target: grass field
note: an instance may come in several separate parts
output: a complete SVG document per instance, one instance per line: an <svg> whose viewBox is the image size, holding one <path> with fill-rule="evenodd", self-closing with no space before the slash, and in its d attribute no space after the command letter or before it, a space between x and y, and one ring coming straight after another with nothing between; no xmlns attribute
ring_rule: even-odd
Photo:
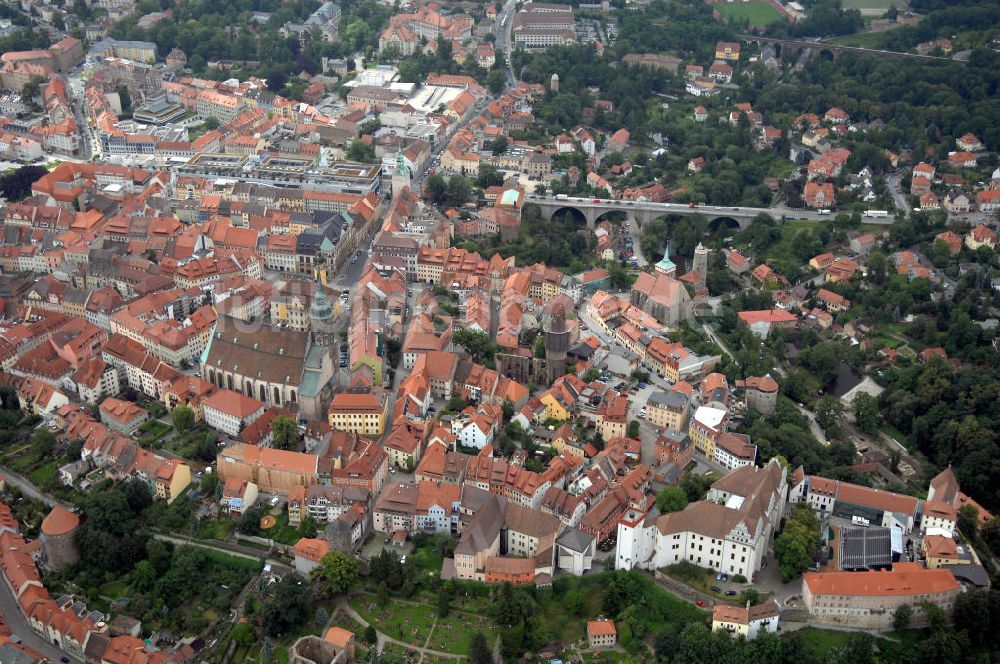
<svg viewBox="0 0 1000 664"><path fill-rule="evenodd" d="M861 10L863 14L874 14L876 11L880 15L894 5L902 12L908 7L909 2L905 0L842 0L842 8L846 10L851 9L856 9Z"/></svg>
<svg viewBox="0 0 1000 664"><path fill-rule="evenodd" d="M381 655L387 659L391 658L395 661L401 660L408 662L417 662L420 658L420 652L400 646L394 643L387 643L383 648Z"/></svg>
<svg viewBox="0 0 1000 664"><path fill-rule="evenodd" d="M494 643L498 632L497 628L489 618L461 612L453 611L446 617L438 620L430 639L428 647L435 650L458 654L468 654L471 640L476 632L483 633L489 644Z"/></svg>
<svg viewBox="0 0 1000 664"><path fill-rule="evenodd" d="M99 590L101 595L110 599L115 600L125 595L128 589L128 584L123 580L120 580L102 585Z"/></svg>
<svg viewBox="0 0 1000 664"><path fill-rule="evenodd" d="M155 419L150 419L145 422L138 428L139 438L139 442L144 446L153 445L157 443L172 430L172 426Z"/></svg>
<svg viewBox="0 0 1000 664"><path fill-rule="evenodd" d="M351 599L351 606L366 620L389 637L417 646L423 646L434 620L432 607L425 605L418 605L400 602L392 602L384 608L379 608L373 595L359 595Z"/></svg>
<svg viewBox="0 0 1000 664"><path fill-rule="evenodd" d="M58 474L58 470L61 464L59 460L52 460L31 471L28 476L32 483L37 486L45 488L49 487L57 482Z"/></svg>
<svg viewBox="0 0 1000 664"><path fill-rule="evenodd" d="M288 517L287 512L283 511L276 518L277 521L274 527L261 531L260 535L266 537L283 544L294 545L300 538L297 528L288 524Z"/></svg>
<svg viewBox="0 0 1000 664"><path fill-rule="evenodd" d="M826 40L831 44L860 48L879 49L884 49L887 32L866 32L840 36Z"/></svg>
<svg viewBox="0 0 1000 664"><path fill-rule="evenodd" d="M871 635L861 632L839 631L829 630L813 627L804 627L800 632L807 649L820 659L836 649L843 649L850 643L852 639L865 637L876 640L878 651L890 659L895 655L910 651L920 637L920 630L907 630L903 632L893 632L886 634L886 638Z"/></svg>
<svg viewBox="0 0 1000 664"><path fill-rule="evenodd" d="M782 15L770 4L762 2L736 2L715 4L714 8L728 20L747 20L752 26L765 26L771 23L784 20Z"/></svg>

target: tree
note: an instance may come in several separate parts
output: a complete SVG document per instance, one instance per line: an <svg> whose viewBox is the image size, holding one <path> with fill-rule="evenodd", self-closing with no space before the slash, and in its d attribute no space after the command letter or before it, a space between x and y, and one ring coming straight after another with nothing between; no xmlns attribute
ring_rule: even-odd
<svg viewBox="0 0 1000 664"><path fill-rule="evenodd" d="M354 140L349 147L346 153L346 158L351 161L362 162L373 162L375 158L374 148L370 145L361 140Z"/></svg>
<svg viewBox="0 0 1000 664"><path fill-rule="evenodd" d="M840 429L840 422L845 412L845 408L842 401L837 397L830 395L826 395L817 401L814 409L818 423L831 436L839 434Z"/></svg>
<svg viewBox="0 0 1000 664"><path fill-rule="evenodd" d="M296 421L288 416L278 415L272 423L272 446L277 449L286 450L297 450L300 442L300 437Z"/></svg>
<svg viewBox="0 0 1000 664"><path fill-rule="evenodd" d="M808 346L801 351L799 358L803 366L815 373L822 385L829 385L835 378L843 356L843 351L839 343L830 341Z"/></svg>
<svg viewBox="0 0 1000 664"><path fill-rule="evenodd" d="M958 529L967 537L974 538L978 535L979 521L979 510L973 505L964 505L958 510L957 519L957 523Z"/></svg>
<svg viewBox="0 0 1000 664"><path fill-rule="evenodd" d="M126 501L131 511L135 514L140 513L152 504L153 500L152 494L147 483L137 478L133 478L123 483L121 487L125 495Z"/></svg>
<svg viewBox="0 0 1000 664"><path fill-rule="evenodd" d="M306 516L301 519L298 529L298 533L300 537L309 538L314 538L317 533L317 527L314 519L310 516Z"/></svg>
<svg viewBox="0 0 1000 664"><path fill-rule="evenodd" d="M46 78L37 75L31 76L30 80L22 86L21 95L23 99L30 102L34 102L34 99L39 96L42 85L46 83Z"/></svg>
<svg viewBox="0 0 1000 664"><path fill-rule="evenodd" d="M372 625L370 624L366 626L363 634L363 638L364 642L370 646L376 645L377 641L377 629Z"/></svg>
<svg viewBox="0 0 1000 664"><path fill-rule="evenodd" d="M438 594L437 601L437 612L439 617L445 617L449 614L453 597L455 593L453 584L446 582L442 587Z"/></svg>
<svg viewBox="0 0 1000 664"><path fill-rule="evenodd" d="M43 427L35 430L30 437L30 447L32 456L36 461L40 461L51 456L55 450L56 444L56 437L48 428Z"/></svg>
<svg viewBox="0 0 1000 664"><path fill-rule="evenodd" d="M492 143L492 155L501 155L507 152L508 148L508 139L504 136L498 136Z"/></svg>
<svg viewBox="0 0 1000 664"><path fill-rule="evenodd" d="M498 95L502 93L507 83L507 74L502 70L498 69L494 69L487 75L487 86L493 95Z"/></svg>
<svg viewBox="0 0 1000 664"><path fill-rule="evenodd" d="M474 361L489 368L493 368L496 346L491 342L489 333L466 329L459 329L454 332L452 339L454 344L461 346L471 355Z"/></svg>
<svg viewBox="0 0 1000 664"><path fill-rule="evenodd" d="M627 433L628 437L633 438L638 438L640 433L640 423L636 420L631 420L628 425L627 429Z"/></svg>
<svg viewBox="0 0 1000 664"><path fill-rule="evenodd" d="M757 604L760 600L760 595L758 591L754 588L747 588L742 592L743 598L743 602L744 604L748 603L752 606Z"/></svg>
<svg viewBox="0 0 1000 664"><path fill-rule="evenodd" d="M19 168L11 173L0 176L0 195L10 201L17 201L30 194L32 184L38 180L48 172L44 167L31 165Z"/></svg>
<svg viewBox="0 0 1000 664"><path fill-rule="evenodd" d="M471 664L492 664L492 653L485 636L480 632L476 632L472 637L469 648L469 657Z"/></svg>
<svg viewBox="0 0 1000 664"><path fill-rule="evenodd" d="M183 433L188 431L194 426L195 416L194 410L185 405L179 405L172 410L171 415L171 419L174 427L178 433Z"/></svg>
<svg viewBox="0 0 1000 664"><path fill-rule="evenodd" d="M299 627L308 621L313 605L313 596L309 585L303 577L297 573L293 572L284 576L275 586L273 599L265 606L263 617L266 632L269 636L276 637L284 635Z"/></svg>
<svg viewBox="0 0 1000 664"><path fill-rule="evenodd" d="M853 409L856 422L859 428L867 434L872 435L877 431L878 427L881 423L882 418L877 401L874 397L865 392L859 392L855 397L853 401Z"/></svg>
<svg viewBox="0 0 1000 664"><path fill-rule="evenodd" d="M448 181L446 195L446 200L449 205L456 207L463 205L467 202L472 192L471 186L466 178L460 174L456 174L451 176Z"/></svg>
<svg viewBox="0 0 1000 664"><path fill-rule="evenodd" d="M901 605L895 612L893 618L893 628L898 631L908 629L912 615L912 608L908 605Z"/></svg>
<svg viewBox="0 0 1000 664"><path fill-rule="evenodd" d="M317 584L320 596L330 598L344 594L357 583L360 570L360 564L356 559L336 550L326 554L321 560L319 564L312 572L312 578Z"/></svg>
<svg viewBox="0 0 1000 664"><path fill-rule="evenodd" d="M1000 555L1000 516L996 516L983 524L980 530L980 534L982 538L991 551L996 555Z"/></svg>
<svg viewBox="0 0 1000 664"><path fill-rule="evenodd" d="M491 186L500 186L503 182L503 177L492 164L486 163L481 163L476 181L477 186L485 189Z"/></svg>
<svg viewBox="0 0 1000 664"><path fill-rule="evenodd" d="M684 490L679 486L666 486L658 495L656 501L656 505L661 514L664 514L681 511L688 505L688 497Z"/></svg>
<svg viewBox="0 0 1000 664"><path fill-rule="evenodd" d="M220 122L215 116L210 116L203 121L203 127L208 131L212 131L216 129L220 126Z"/></svg>
<svg viewBox="0 0 1000 664"><path fill-rule="evenodd" d="M262 509L259 505L245 510L237 524L236 528L238 532L247 535L256 536L260 531L260 521L262 517Z"/></svg>
<svg viewBox="0 0 1000 664"><path fill-rule="evenodd" d="M435 173L428 178L425 187L426 196L432 202L439 205L445 202L447 194L447 183L443 176L439 173Z"/></svg>
<svg viewBox="0 0 1000 664"><path fill-rule="evenodd" d="M820 537L820 524L810 508L804 504L797 504L787 522L781 534L775 539L774 550L779 563L780 572L783 581L787 582L799 575L812 563L815 550Z"/></svg>
<svg viewBox="0 0 1000 664"><path fill-rule="evenodd" d="M240 646L247 648L253 645L255 641L255 636L252 628L249 622L244 622L236 625L230 633L232 639Z"/></svg>

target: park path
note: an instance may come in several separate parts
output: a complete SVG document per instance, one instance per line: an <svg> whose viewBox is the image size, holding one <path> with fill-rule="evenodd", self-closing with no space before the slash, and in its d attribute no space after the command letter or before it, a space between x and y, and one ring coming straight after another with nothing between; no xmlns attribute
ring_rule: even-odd
<svg viewBox="0 0 1000 664"><path fill-rule="evenodd" d="M376 646L380 652L386 643L390 643L419 652L421 655L421 662L427 656L460 660L463 656L431 649L425 646L429 643L434 627L433 624L424 647L416 646L388 636L376 628L377 640ZM360 624L367 627L370 623L366 620L356 611L349 605L348 598L341 597L336 601L336 606ZM435 626L438 619L435 618Z"/></svg>

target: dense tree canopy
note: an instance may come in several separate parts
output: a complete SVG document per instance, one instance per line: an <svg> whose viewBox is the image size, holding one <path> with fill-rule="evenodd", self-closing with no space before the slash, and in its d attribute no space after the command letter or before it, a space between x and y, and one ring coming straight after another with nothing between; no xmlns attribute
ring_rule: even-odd
<svg viewBox="0 0 1000 664"><path fill-rule="evenodd" d="M885 372L886 388L879 400L880 409L887 421L909 438L909 442L939 468L951 465L964 492L975 497L986 508L994 512L1000 508L1000 468L995 461L1000 455L996 433L1000 428L1000 373L996 367L964 366L957 369L947 360L934 359L927 363L904 368L893 368Z"/></svg>

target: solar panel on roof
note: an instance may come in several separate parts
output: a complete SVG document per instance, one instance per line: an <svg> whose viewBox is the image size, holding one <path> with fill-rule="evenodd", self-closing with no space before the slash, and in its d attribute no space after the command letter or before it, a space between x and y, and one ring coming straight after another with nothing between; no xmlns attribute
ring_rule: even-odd
<svg viewBox="0 0 1000 664"><path fill-rule="evenodd" d="M840 528L840 569L845 570L863 570L887 567L891 566L892 560L891 532L889 528L877 527L849 527L845 526Z"/></svg>

